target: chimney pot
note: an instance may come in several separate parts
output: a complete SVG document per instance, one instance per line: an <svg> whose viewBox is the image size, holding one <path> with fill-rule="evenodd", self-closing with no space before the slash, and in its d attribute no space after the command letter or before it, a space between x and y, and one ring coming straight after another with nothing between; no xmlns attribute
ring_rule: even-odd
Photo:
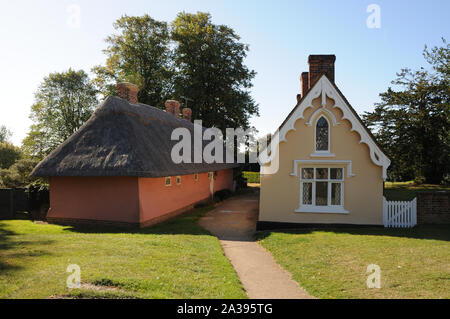
<svg viewBox="0 0 450 319"><path fill-rule="evenodd" d="M305 96L307 92L309 89L309 73L307 72L303 72L301 75L301 96Z"/></svg>
<svg viewBox="0 0 450 319"><path fill-rule="evenodd" d="M175 100L168 100L165 102L166 112L171 114L177 118L181 117L180 116L180 102L179 102Z"/></svg>
<svg viewBox="0 0 450 319"><path fill-rule="evenodd" d="M185 119L189 121L193 120L192 119L192 109L188 108L183 108L182 112L183 116L183 119Z"/></svg>
<svg viewBox="0 0 450 319"><path fill-rule="evenodd" d="M330 81L334 83L335 79L335 65L336 55L310 55L308 59L309 67L309 89L313 86L321 76L323 73L327 76Z"/></svg>
<svg viewBox="0 0 450 319"><path fill-rule="evenodd" d="M126 82L122 82L117 84L117 89L118 97L125 99L129 102L133 104L139 103L138 102L138 96L139 88L138 86L131 83Z"/></svg>

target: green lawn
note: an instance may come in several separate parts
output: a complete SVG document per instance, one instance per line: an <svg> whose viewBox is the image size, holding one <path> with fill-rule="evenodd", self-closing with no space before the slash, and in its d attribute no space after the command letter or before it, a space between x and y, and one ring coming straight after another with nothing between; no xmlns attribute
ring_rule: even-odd
<svg viewBox="0 0 450 319"><path fill-rule="evenodd" d="M124 232L109 230L77 229L52 225L39 225L29 221L0 221L0 298L44 298L52 296L129 298L247 298L233 267L223 254L219 241L196 223L199 217L211 208L203 208L149 229ZM69 264L78 264L81 268L81 282L93 284L118 287L117 291L71 290L66 288L67 273L66 269Z"/></svg>
<svg viewBox="0 0 450 319"><path fill-rule="evenodd" d="M260 183L260 173L258 172L243 172L243 177L246 178L248 183Z"/></svg>
<svg viewBox="0 0 450 319"><path fill-rule="evenodd" d="M408 201L413 199L416 197L416 193L421 192L449 191L450 191L450 186L437 185L427 184L416 185L412 180L408 182L386 182L385 185L384 196L389 200L399 200Z"/></svg>
<svg viewBox="0 0 450 319"><path fill-rule="evenodd" d="M411 229L356 228L321 230L299 230L294 233L282 232L263 232L258 234L259 243L270 251L279 264L292 273L295 280L312 295L321 298L450 298L450 226L421 226ZM381 268L381 289L368 289L366 283L368 275L366 271L369 264L378 264Z"/></svg>

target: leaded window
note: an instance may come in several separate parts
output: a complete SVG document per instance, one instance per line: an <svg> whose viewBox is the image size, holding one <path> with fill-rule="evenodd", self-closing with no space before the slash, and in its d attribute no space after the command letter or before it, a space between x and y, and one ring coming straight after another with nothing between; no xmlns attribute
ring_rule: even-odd
<svg viewBox="0 0 450 319"><path fill-rule="evenodd" d="M316 127L316 133L315 131L316 136L315 140L316 144L316 151L329 151L329 125L327 120L326 120L322 115L317 122Z"/></svg>
<svg viewBox="0 0 450 319"><path fill-rule="evenodd" d="M335 206L343 207L344 191L344 168L331 168L301 168L301 185L300 204L301 206L316 207L337 207Z"/></svg>

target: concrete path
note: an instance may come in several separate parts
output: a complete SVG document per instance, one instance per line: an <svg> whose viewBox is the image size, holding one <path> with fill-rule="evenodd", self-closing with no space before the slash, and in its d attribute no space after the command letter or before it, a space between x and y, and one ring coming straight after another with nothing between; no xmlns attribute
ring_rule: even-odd
<svg viewBox="0 0 450 319"><path fill-rule="evenodd" d="M200 225L208 230L214 235L218 237L225 254L230 261L236 271L238 276L246 291L249 298L254 299L298 299L313 298L305 291L291 278L291 274L279 266L275 261L271 254L252 239L256 228L256 223L258 216L259 198L258 194L250 194L229 199L212 211L208 213L199 221Z"/></svg>

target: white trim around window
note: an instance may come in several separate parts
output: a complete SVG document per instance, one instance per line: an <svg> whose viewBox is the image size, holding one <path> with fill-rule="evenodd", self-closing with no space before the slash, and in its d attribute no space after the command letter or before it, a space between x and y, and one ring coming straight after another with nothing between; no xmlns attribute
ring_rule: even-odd
<svg viewBox="0 0 450 319"><path fill-rule="evenodd" d="M165 186L167 187L172 186L171 179L171 177L165 177Z"/></svg>
<svg viewBox="0 0 450 319"><path fill-rule="evenodd" d="M318 116L314 126L314 148L315 152L309 155L312 157L333 157L337 156L335 154L330 152L331 146L331 124L327 117L322 114L318 113L320 114L314 116ZM327 125L327 131L328 143L327 145L328 149L326 150L317 150L317 127L318 121L322 118L326 119ZM311 116L309 123L306 124L312 126L312 124L313 120ZM336 124L333 119L333 126L336 125ZM321 110L320 109L316 111L316 112Z"/></svg>
<svg viewBox="0 0 450 319"><path fill-rule="evenodd" d="M344 208L344 167L308 167L306 166L301 168L300 179L300 207L294 212L317 213L330 213L349 214Z"/></svg>
<svg viewBox="0 0 450 319"><path fill-rule="evenodd" d="M312 157L334 157L337 156L333 153L328 152L324 152L318 151L320 152L316 152L309 155Z"/></svg>
<svg viewBox="0 0 450 319"><path fill-rule="evenodd" d="M350 160L294 160L293 171L290 175L293 176L298 176L298 168L299 164L324 165L329 164L338 165L342 164L347 166L347 177L349 178L354 176L356 175L352 173L352 161Z"/></svg>
<svg viewBox="0 0 450 319"><path fill-rule="evenodd" d="M315 122L314 129L314 146L315 154L330 154L331 134L331 127L330 122L326 116L322 115L320 115ZM320 118L324 118L327 124L327 139L328 137L327 146L327 150L317 150L317 128L318 122L322 119Z"/></svg>
<svg viewBox="0 0 450 319"><path fill-rule="evenodd" d="M317 117L318 116L323 114L320 113L323 113L327 115L327 116L331 118L333 126L339 125L340 124L334 114L329 110L325 107L322 106L314 111L311 115L309 119L305 124L308 126L312 126L313 123Z"/></svg>

